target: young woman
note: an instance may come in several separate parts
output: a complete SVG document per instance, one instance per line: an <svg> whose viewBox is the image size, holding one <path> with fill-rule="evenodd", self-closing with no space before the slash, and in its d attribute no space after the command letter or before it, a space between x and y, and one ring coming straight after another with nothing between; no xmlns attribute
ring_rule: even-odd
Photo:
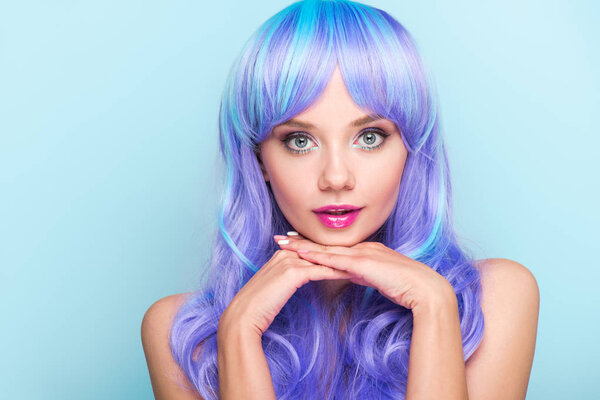
<svg viewBox="0 0 600 400"><path fill-rule="evenodd" d="M405 29L385 11L350 1L323 0L296 2L272 17L251 37L234 65L223 95L220 113L220 150L227 167L227 184L207 277L199 291L165 297L149 307L142 324L142 339L155 396L162 399L524 399L534 354L540 296L535 278L522 264L506 259L473 260L458 242L452 224L450 176L436 99L414 43Z"/></svg>

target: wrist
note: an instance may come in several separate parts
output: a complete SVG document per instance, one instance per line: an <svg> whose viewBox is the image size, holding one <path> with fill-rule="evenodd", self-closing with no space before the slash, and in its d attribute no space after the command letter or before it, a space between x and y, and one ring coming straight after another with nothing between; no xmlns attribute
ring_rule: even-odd
<svg viewBox="0 0 600 400"><path fill-rule="evenodd" d="M421 318L434 317L449 313L458 313L458 303L456 295L452 286L447 281L445 286L444 284L442 289L437 291L420 302L412 308L413 318Z"/></svg>
<svg viewBox="0 0 600 400"><path fill-rule="evenodd" d="M220 329L217 333L217 349L220 358L229 353L235 354L240 351L246 351L251 348L258 348L262 349L262 337L249 330L232 327L231 329Z"/></svg>
<svg viewBox="0 0 600 400"><path fill-rule="evenodd" d="M256 341L260 343L262 340L262 333L254 328L252 324L246 323L244 319L240 315L233 312L228 307L222 314L219 320L217 330L217 341L221 343L232 341L236 342L243 341Z"/></svg>

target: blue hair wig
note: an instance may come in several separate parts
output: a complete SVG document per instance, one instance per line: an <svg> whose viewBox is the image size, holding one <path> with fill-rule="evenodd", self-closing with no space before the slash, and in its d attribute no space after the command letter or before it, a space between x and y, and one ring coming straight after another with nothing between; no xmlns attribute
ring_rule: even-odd
<svg viewBox="0 0 600 400"><path fill-rule="evenodd" d="M216 336L219 318L239 290L278 249L271 236L294 229L284 217L263 177L256 155L257 145L266 138L274 127L305 110L320 96L337 65L354 102L371 115L378 115L395 123L401 132L408 154L395 208L373 239L432 268L448 280L457 296L465 362L473 354L482 339L484 322L480 304L480 277L472 258L459 244L454 231L451 213L451 192L449 168L442 136L436 95L411 36L399 22L381 9L346 0L307 0L292 4L270 18L251 36L231 69L222 98L219 116L220 152L226 165L226 181L210 261L201 287L189 296L173 321L170 340L173 356L197 391L205 399L218 399L219 389ZM412 311L390 301L368 286L350 284L332 302L326 303L313 282L308 282L293 295L264 334L262 342L278 399L403 399L405 395L412 328Z"/></svg>

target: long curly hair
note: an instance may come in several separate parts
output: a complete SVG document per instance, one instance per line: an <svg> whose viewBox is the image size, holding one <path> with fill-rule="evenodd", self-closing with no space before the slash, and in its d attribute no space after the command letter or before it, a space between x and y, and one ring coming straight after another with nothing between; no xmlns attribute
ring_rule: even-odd
<svg viewBox="0 0 600 400"><path fill-rule="evenodd" d="M219 115L220 152L225 164L225 183L209 263L198 289L189 295L172 322L170 341L173 356L203 399L218 399L219 390L216 335L219 318L236 294L261 266L267 262L278 248L272 239L273 235L294 229L284 217L275 200L269 184L265 182L255 153L258 144L268 136L273 127L291 118L309 107L323 91L337 65L351 96L359 107L394 122L398 126L408 153L396 204L385 223L369 238L429 266L448 280L457 296L465 362L473 354L483 337L484 321L480 305L480 277L473 258L458 242L452 222L450 174L431 75L425 69L415 43L405 28L385 11L359 3L342 0L306 0L292 4L268 19L249 39L231 69L222 97ZM350 284L333 300L326 302L314 282L308 282L293 295L263 335L262 343L278 399L403 399L405 395L413 320L411 311L388 300L370 287Z"/></svg>

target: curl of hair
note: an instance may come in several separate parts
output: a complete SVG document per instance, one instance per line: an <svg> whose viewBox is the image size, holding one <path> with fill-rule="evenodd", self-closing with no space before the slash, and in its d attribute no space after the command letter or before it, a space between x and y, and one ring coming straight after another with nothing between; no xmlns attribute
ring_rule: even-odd
<svg viewBox="0 0 600 400"><path fill-rule="evenodd" d="M324 89L335 67L339 67L351 97L367 114L381 116L394 122L400 130L408 155L395 207L384 225L370 238L429 266L447 279L454 289L457 296L465 362L473 354L482 339L484 322L480 304L480 277L472 257L458 244L451 216L451 191L449 169L440 127L440 118L430 76L425 70L413 39L399 22L382 10L355 2L340 0L308 0L294 3L271 17L251 36L231 69L222 98L219 116L220 151L226 166L226 182L206 280L179 310L173 322L170 341L173 356L203 399L217 399L219 391L216 336L219 317L240 289L277 249L271 236L293 229L281 213L268 183L264 181L255 153L258 144L267 137L274 126L291 118L311 105ZM403 399L405 395L412 328L412 313L365 286L351 284L336 297L333 304L326 302L310 281L293 295L264 334L262 342L278 399Z"/></svg>

